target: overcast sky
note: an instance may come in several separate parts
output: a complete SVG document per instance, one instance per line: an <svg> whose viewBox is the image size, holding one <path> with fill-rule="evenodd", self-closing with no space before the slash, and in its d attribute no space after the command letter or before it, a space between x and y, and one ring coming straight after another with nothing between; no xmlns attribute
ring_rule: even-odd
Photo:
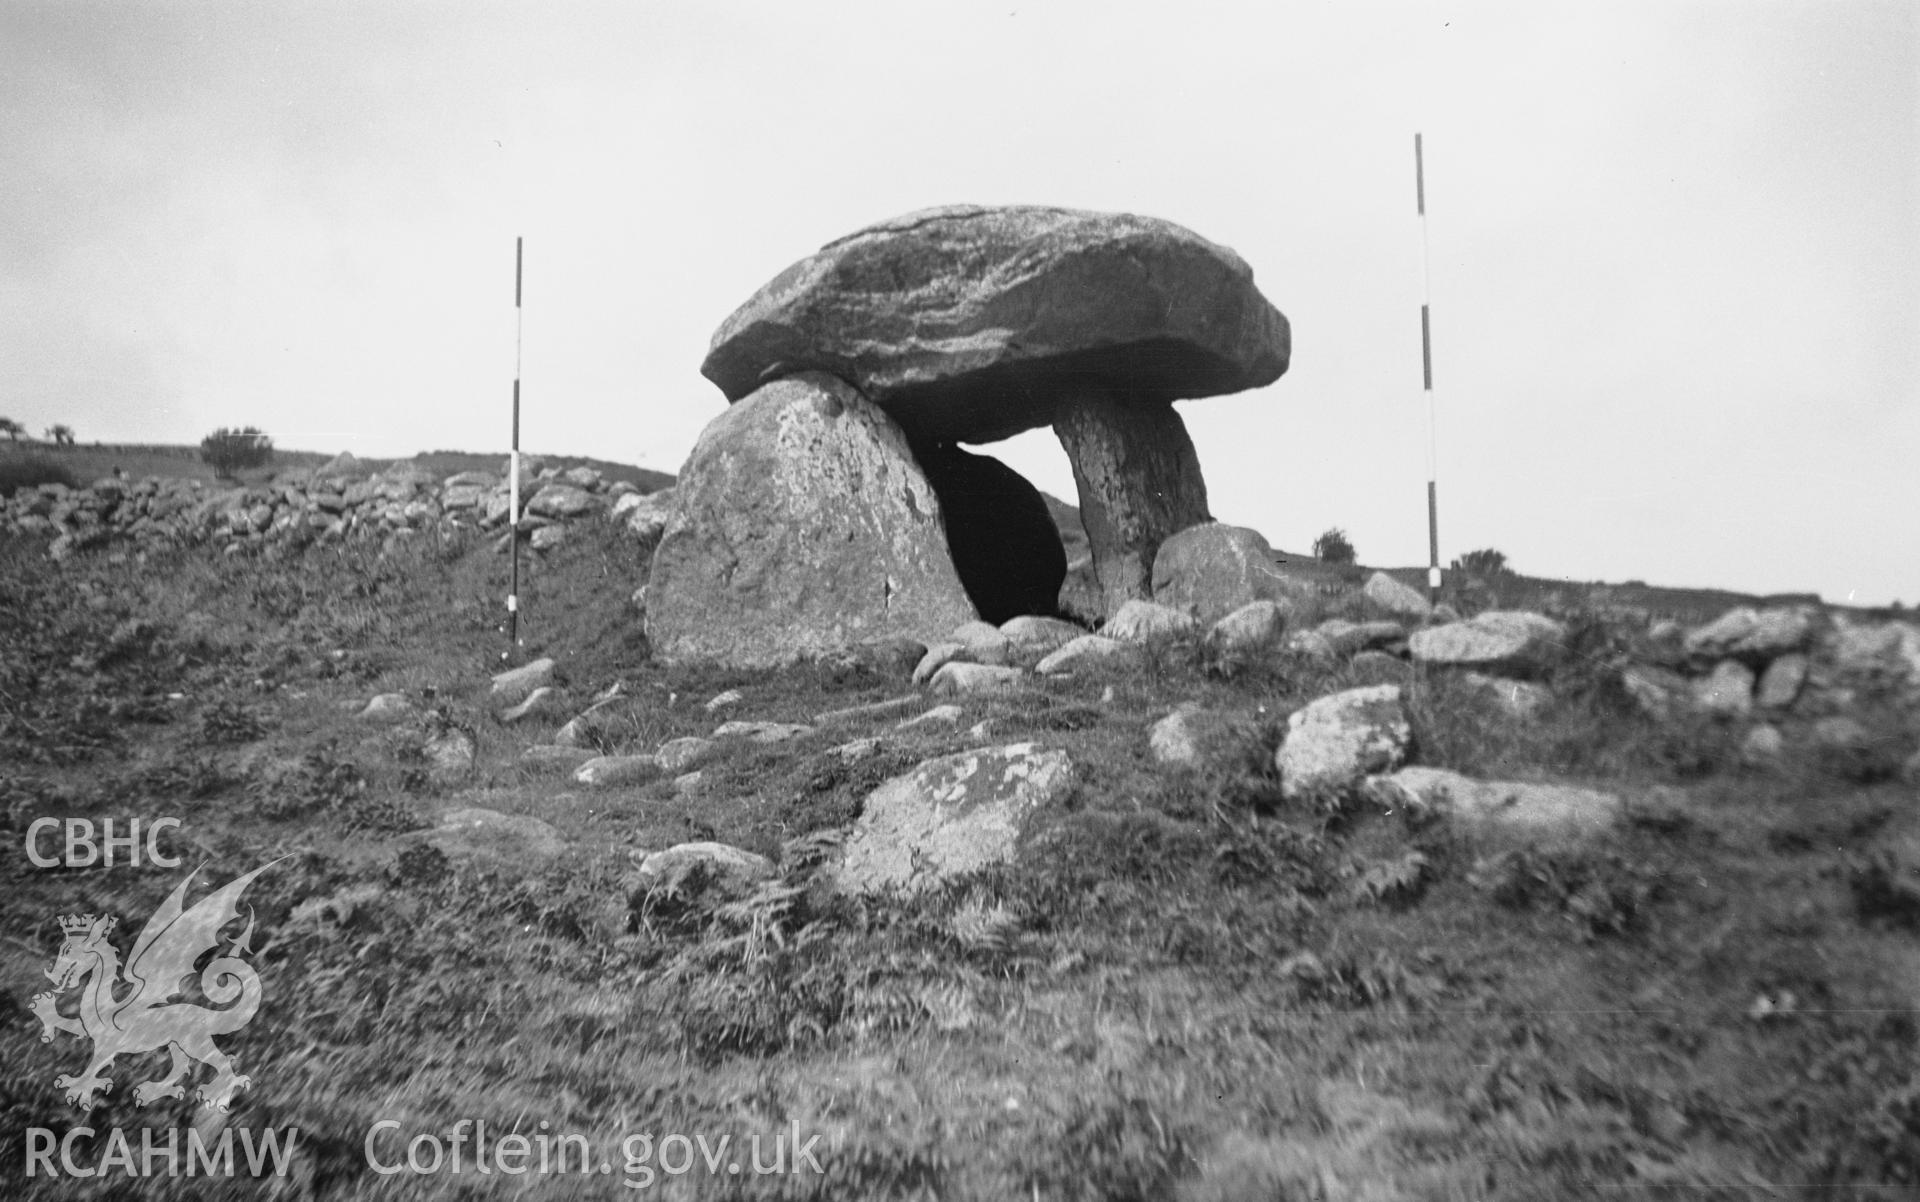
<svg viewBox="0 0 1920 1202"><path fill-rule="evenodd" d="M1413 132L1426 137L1442 559L1491 545L1529 574L1819 593L1859 604L1920 601L1920 31L1906 0L1624 4L1100 3L342 3L307 5L0 0L0 411L39 433L64 421L84 440L192 443L216 426L258 424L286 448L387 455L506 448L514 362L513 239L526 237L523 446L676 470L724 398L697 373L714 327L768 278L832 238L898 213L945 203L1038 203L1158 215L1236 249L1294 328L1293 369L1266 390L1182 404L1217 515L1300 550L1331 525L1345 528L1366 563L1425 562L1426 411L1420 388L1420 238L1414 203ZM991 448L1049 492L1075 497L1059 445L1042 431Z"/></svg>

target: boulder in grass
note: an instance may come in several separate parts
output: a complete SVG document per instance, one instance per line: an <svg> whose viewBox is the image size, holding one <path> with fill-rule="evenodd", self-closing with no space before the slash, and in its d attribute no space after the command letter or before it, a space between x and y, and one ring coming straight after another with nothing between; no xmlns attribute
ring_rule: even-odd
<svg viewBox="0 0 1920 1202"><path fill-rule="evenodd" d="M679 737L671 740L661 746L655 753L655 758L664 772L673 775L680 775L711 754L716 747L712 740L696 737Z"/></svg>
<svg viewBox="0 0 1920 1202"><path fill-rule="evenodd" d="M659 761L652 755L602 755L586 761L573 773L573 779L579 783L591 786L606 787L644 783L660 776L663 772Z"/></svg>
<svg viewBox="0 0 1920 1202"><path fill-rule="evenodd" d="M1208 633L1208 641L1222 652L1246 653L1274 646L1285 633L1289 609L1273 600L1257 600L1240 607L1214 623Z"/></svg>
<svg viewBox="0 0 1920 1202"><path fill-rule="evenodd" d="M921 694L913 693L902 696L854 706L825 711L814 716L815 724L824 726L894 718L924 704Z"/></svg>
<svg viewBox="0 0 1920 1202"><path fill-rule="evenodd" d="M960 644L965 650L965 658L974 663L994 665L1005 665L1010 649L1010 640L999 628L984 621L975 620L963 624L948 634L948 641Z"/></svg>
<svg viewBox="0 0 1920 1202"><path fill-rule="evenodd" d="M1449 770L1426 767L1407 767L1390 774L1372 776L1365 784L1367 794L1388 809L1425 812L1468 826L1503 829L1528 837L1544 837L1558 840L1588 838L1618 826L1626 810L1620 797L1601 791L1557 783L1481 781Z"/></svg>
<svg viewBox="0 0 1920 1202"><path fill-rule="evenodd" d="M524 700L501 713L501 721L506 724L513 724L531 717L544 717L556 715L564 711L566 704L566 696L562 691L552 686L543 686L533 690Z"/></svg>
<svg viewBox="0 0 1920 1202"><path fill-rule="evenodd" d="M939 670L948 663L963 660L967 651L966 645L956 641L947 640L933 643L927 647L911 674L911 683L918 685L924 684Z"/></svg>
<svg viewBox="0 0 1920 1202"><path fill-rule="evenodd" d="M1125 602L1102 629L1101 634L1105 637L1125 642L1142 643L1155 639L1177 637L1195 632L1198 624L1190 613L1161 604L1138 599Z"/></svg>
<svg viewBox="0 0 1920 1202"><path fill-rule="evenodd" d="M629 717L636 703L634 698L623 694L603 698L563 725L554 735L553 742L560 746L583 747L605 744L624 720Z"/></svg>
<svg viewBox="0 0 1920 1202"><path fill-rule="evenodd" d="M448 787L463 781L472 773L476 755L476 745L471 735L457 728L448 728L427 739L423 749L427 759L429 779L436 785Z"/></svg>
<svg viewBox="0 0 1920 1202"><path fill-rule="evenodd" d="M758 743L768 744L782 742L811 733L813 728L808 725L765 721L732 720L724 723L714 730L711 737L715 740L736 738Z"/></svg>
<svg viewBox="0 0 1920 1202"><path fill-rule="evenodd" d="M519 667L493 675L488 699L493 705L512 706L522 701L538 688L551 684L556 662L548 657L542 657Z"/></svg>
<svg viewBox="0 0 1920 1202"><path fill-rule="evenodd" d="M1264 537L1254 530L1210 521L1180 531L1160 544L1152 568L1152 595L1154 602L1191 613L1201 624L1207 625L1256 600L1290 601L1299 599L1302 587L1275 568L1275 554Z"/></svg>
<svg viewBox="0 0 1920 1202"><path fill-rule="evenodd" d="M635 874L636 891L632 902L637 909L658 894L686 895L716 890L727 896L745 896L757 885L777 874L774 865L767 857L720 842L702 841L681 844L640 857Z"/></svg>
<svg viewBox="0 0 1920 1202"><path fill-rule="evenodd" d="M1762 769L1777 766L1783 759L1786 747L1784 737L1778 728L1762 722L1748 731L1740 746L1739 753L1740 762L1750 768Z"/></svg>
<svg viewBox="0 0 1920 1202"><path fill-rule="evenodd" d="M1487 698L1510 717L1525 719L1534 717L1543 712L1552 701L1552 693L1546 686L1533 682L1507 679L1470 672L1462 674L1462 682Z"/></svg>
<svg viewBox="0 0 1920 1202"><path fill-rule="evenodd" d="M1045 656L1085 633L1082 628L1062 619L1041 616L1023 615L1011 619L1001 625L1000 631L1007 639L1011 650L1020 654Z"/></svg>
<svg viewBox="0 0 1920 1202"><path fill-rule="evenodd" d="M964 715L963 707L951 704L944 704L932 708L918 715L904 720L896 724L895 730L904 731L926 728L956 726Z"/></svg>
<svg viewBox="0 0 1920 1202"><path fill-rule="evenodd" d="M1620 682L1627 695L1646 716L1661 721L1670 720L1690 707L1690 684L1685 678L1667 668L1648 664L1634 664L1621 671Z"/></svg>
<svg viewBox="0 0 1920 1202"><path fill-rule="evenodd" d="M1810 661L1804 653L1789 653L1772 660L1761 675L1756 686L1755 701L1762 708L1779 709L1791 706L1797 699L1809 675Z"/></svg>
<svg viewBox="0 0 1920 1202"><path fill-rule="evenodd" d="M1273 758L1281 777L1282 796L1291 801L1308 800L1321 793L1346 789L1372 773L1384 772L1399 764L1411 744L1411 731L1398 685L1383 684L1344 691L1317 699L1289 716L1285 738Z"/></svg>
<svg viewBox="0 0 1920 1202"><path fill-rule="evenodd" d="M1408 642L1413 660L1430 666L1472 669L1486 673L1524 677L1542 673L1564 658L1568 630L1562 623L1530 611L1488 611L1468 620L1430 627L1414 632Z"/></svg>
<svg viewBox="0 0 1920 1202"><path fill-rule="evenodd" d="M1074 768L1066 753L1024 743L958 753L923 763L908 774L889 780L868 796L833 875L837 889L847 893L922 892L967 874L1012 860L1035 814L1063 800L1074 784Z"/></svg>
<svg viewBox="0 0 1920 1202"><path fill-rule="evenodd" d="M566 841L553 826L533 816L508 814L480 807L453 809L441 815L438 824L431 829L400 836L402 844L426 843L454 859L482 859L521 864L531 858L546 859L559 855L566 849Z"/></svg>
<svg viewBox="0 0 1920 1202"><path fill-rule="evenodd" d="M1139 654L1138 647L1134 644L1098 635L1088 634L1076 638L1040 660L1035 669L1039 674L1052 675L1070 672L1098 664L1124 661Z"/></svg>
<svg viewBox="0 0 1920 1202"><path fill-rule="evenodd" d="M1810 643L1815 631L1813 615L1809 610L1798 608L1771 608L1737 607L1729 610L1713 621L1688 633L1683 644L1686 653L1697 660L1739 658L1753 664L1761 664L1776 656L1803 649Z"/></svg>
<svg viewBox="0 0 1920 1202"><path fill-rule="evenodd" d="M395 724L411 718L419 710L404 693L388 693L373 697L357 715L361 721L382 724Z"/></svg>
<svg viewBox="0 0 1920 1202"><path fill-rule="evenodd" d="M1165 765L1188 767L1197 765L1200 758L1199 734L1196 728L1196 707L1182 706L1153 725L1149 732L1149 750L1156 762Z"/></svg>
<svg viewBox="0 0 1920 1202"><path fill-rule="evenodd" d="M589 491L575 485L550 483L542 487L526 505L525 511L528 515L560 520L578 517L599 510L601 503Z"/></svg>
<svg viewBox="0 0 1920 1202"><path fill-rule="evenodd" d="M625 494L616 502L610 516L623 523L643 546L655 546L664 534L670 520L675 500L675 489L667 488L651 494Z"/></svg>
<svg viewBox="0 0 1920 1202"><path fill-rule="evenodd" d="M1702 712L1723 717L1737 717L1746 715L1753 708L1755 673L1738 660L1728 659L1720 662L1709 675L1692 682L1693 705Z"/></svg>
<svg viewBox="0 0 1920 1202"><path fill-rule="evenodd" d="M965 695L1006 691L1018 687L1026 674L1016 667L964 663L955 661L945 664L929 678L928 691L935 696Z"/></svg>
<svg viewBox="0 0 1920 1202"><path fill-rule="evenodd" d="M1363 587L1363 596L1377 607L1395 615L1418 619L1427 618L1431 613L1432 607L1424 593L1384 572L1375 571Z"/></svg>

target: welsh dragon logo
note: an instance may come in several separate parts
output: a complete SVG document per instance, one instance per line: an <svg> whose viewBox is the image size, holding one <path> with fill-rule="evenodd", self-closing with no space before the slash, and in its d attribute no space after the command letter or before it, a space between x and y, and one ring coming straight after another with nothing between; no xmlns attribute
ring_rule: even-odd
<svg viewBox="0 0 1920 1202"><path fill-rule="evenodd" d="M61 916L64 941L48 976L54 989L36 995L30 1006L43 1025L43 1044L60 1031L89 1038L95 1047L91 1061L80 1076L61 1074L54 1080L71 1104L90 1109L97 1094L111 1091L112 1082L103 1074L117 1056L167 1049L172 1057L167 1076L137 1085L132 1096L138 1105L186 1096L183 1081L200 1061L213 1067L214 1077L198 1089L196 1097L207 1106L227 1111L236 1091L252 1083L213 1042L213 1036L240 1030L254 1015L263 997L259 974L240 957L252 954L253 918L199 973L199 984L207 999L224 1009L174 1001L198 959L219 945L221 929L238 919L237 903L243 891L270 863L226 884L186 910L183 899L198 870L181 882L151 916L135 941L123 972L118 953L108 938L119 920L87 914ZM80 988L78 1014L68 1018L55 1009L63 993Z"/></svg>

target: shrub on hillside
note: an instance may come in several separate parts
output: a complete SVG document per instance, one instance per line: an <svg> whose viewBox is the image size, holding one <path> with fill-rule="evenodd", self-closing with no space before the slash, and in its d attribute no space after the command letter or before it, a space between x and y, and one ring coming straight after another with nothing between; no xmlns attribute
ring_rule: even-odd
<svg viewBox="0 0 1920 1202"><path fill-rule="evenodd" d="M1345 532L1338 527L1330 528L1315 539L1312 548L1314 556L1323 562L1335 564L1353 564L1356 560L1356 551Z"/></svg>
<svg viewBox="0 0 1920 1202"><path fill-rule="evenodd" d="M270 437L255 427L250 426L237 430L221 427L201 440L201 459L214 468L220 478L229 478L241 469L264 466L272 460L273 448Z"/></svg>
<svg viewBox="0 0 1920 1202"><path fill-rule="evenodd" d="M1506 556L1501 552L1490 547L1469 552L1453 560L1451 567L1453 571L1479 577L1492 577L1508 572Z"/></svg>
<svg viewBox="0 0 1920 1202"><path fill-rule="evenodd" d="M65 466L41 456L30 455L0 463L0 497L10 497L21 488L31 488L46 483L57 483L76 488L79 482Z"/></svg>

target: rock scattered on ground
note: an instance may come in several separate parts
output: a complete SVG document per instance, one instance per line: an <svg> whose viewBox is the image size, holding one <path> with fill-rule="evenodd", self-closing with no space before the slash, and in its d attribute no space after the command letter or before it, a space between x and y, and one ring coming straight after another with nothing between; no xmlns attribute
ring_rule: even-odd
<svg viewBox="0 0 1920 1202"><path fill-rule="evenodd" d="M1273 760L1281 776L1282 795L1290 801L1306 800L1324 791L1346 789L1371 773L1385 772L1400 763L1411 743L1411 733L1398 685L1385 684L1344 691L1317 699L1289 716L1285 738Z"/></svg>
<svg viewBox="0 0 1920 1202"><path fill-rule="evenodd" d="M1276 601L1263 599L1250 602L1232 611L1214 623L1206 634L1209 642L1223 652L1246 654L1260 651L1277 644L1286 631L1289 608Z"/></svg>
<svg viewBox="0 0 1920 1202"><path fill-rule="evenodd" d="M1134 645L1100 635L1079 636L1042 659L1036 666L1036 672L1049 675L1073 671L1094 664L1126 659L1138 653Z"/></svg>
<svg viewBox="0 0 1920 1202"><path fill-rule="evenodd" d="M1565 625L1543 615L1527 611L1488 611L1468 620L1428 627L1413 633L1408 644L1414 661L1437 667L1471 668L1489 674L1525 676L1541 674L1564 656L1567 634Z"/></svg>
<svg viewBox="0 0 1920 1202"><path fill-rule="evenodd" d="M383 724L394 724L408 720L418 713L418 709L404 693L388 693L374 696L358 714L360 721Z"/></svg>
<svg viewBox="0 0 1920 1202"><path fill-rule="evenodd" d="M1100 632L1104 637L1125 642L1142 643L1153 639L1175 637L1193 632L1198 627L1195 618L1185 611L1150 601L1135 599L1122 603Z"/></svg>
<svg viewBox="0 0 1920 1202"><path fill-rule="evenodd" d="M1625 810L1619 797L1602 791L1555 783L1482 781L1448 770L1429 767L1405 767L1391 774L1371 776L1366 783L1367 793L1389 809L1409 809L1435 814L1465 825L1498 827L1534 837L1588 837L1617 825Z"/></svg>
<svg viewBox="0 0 1920 1202"><path fill-rule="evenodd" d="M425 843L456 859L492 859L510 862L557 856L566 849L566 841L554 827L540 819L525 815L514 815L479 807L452 809L441 815L435 828L401 836L399 841L405 843Z"/></svg>
<svg viewBox="0 0 1920 1202"><path fill-rule="evenodd" d="M644 783L661 775L662 770L659 761L652 755L602 755L590 759L578 767L573 774L578 783L599 787L608 787Z"/></svg>
<svg viewBox="0 0 1920 1202"><path fill-rule="evenodd" d="M533 717L548 717L563 712L566 702L564 692L552 686L542 686L535 689L518 704L502 712L500 716L503 723L512 724Z"/></svg>
<svg viewBox="0 0 1920 1202"><path fill-rule="evenodd" d="M1074 783L1073 765L1065 752L1024 743L969 751L930 760L906 775L889 780L868 796L833 875L837 888L846 893L922 892L952 878L1012 859L1034 813L1063 799Z"/></svg>
<svg viewBox="0 0 1920 1202"><path fill-rule="evenodd" d="M1432 613L1432 606L1423 592L1381 571L1376 571L1368 579L1363 587L1363 595L1376 606L1387 612L1414 619L1425 619Z"/></svg>
<svg viewBox="0 0 1920 1202"><path fill-rule="evenodd" d="M552 684L555 664L551 658L542 657L519 667L493 675L488 699L495 706L510 707L518 704L539 689Z"/></svg>
<svg viewBox="0 0 1920 1202"><path fill-rule="evenodd" d="M636 890L634 902L636 906L644 904L650 894L704 892L710 889L737 896L751 892L753 887L775 875L775 866L767 857L720 842L698 841L679 844L661 851L646 853L639 857L635 874Z"/></svg>
<svg viewBox="0 0 1920 1202"><path fill-rule="evenodd" d="M955 661L945 664L928 679L928 691L935 696L968 695L1009 690L1018 687L1026 674L1016 667L975 664Z"/></svg>
<svg viewBox="0 0 1920 1202"><path fill-rule="evenodd" d="M675 775L683 773L693 765L713 752L715 745L711 740L692 736L673 739L662 745L654 755L663 772Z"/></svg>

